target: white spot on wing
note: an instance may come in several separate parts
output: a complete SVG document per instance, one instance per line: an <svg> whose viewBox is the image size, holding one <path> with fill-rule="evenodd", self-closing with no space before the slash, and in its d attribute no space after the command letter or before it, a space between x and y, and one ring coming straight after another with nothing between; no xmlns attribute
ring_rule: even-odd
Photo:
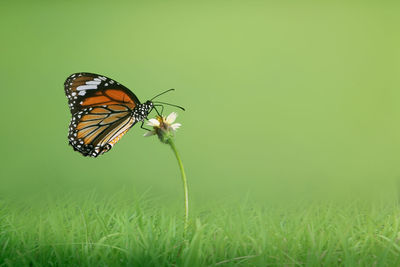
<svg viewBox="0 0 400 267"><path fill-rule="evenodd" d="M79 86L75 89L79 91L84 90L88 90L97 89L97 85L83 85Z"/></svg>
<svg viewBox="0 0 400 267"><path fill-rule="evenodd" d="M86 84L89 85L98 85L102 82L100 81L96 81L92 80L94 81L87 81Z"/></svg>
<svg viewBox="0 0 400 267"><path fill-rule="evenodd" d="M82 90L84 91L81 91L77 94L83 96L86 94L86 91Z"/></svg>

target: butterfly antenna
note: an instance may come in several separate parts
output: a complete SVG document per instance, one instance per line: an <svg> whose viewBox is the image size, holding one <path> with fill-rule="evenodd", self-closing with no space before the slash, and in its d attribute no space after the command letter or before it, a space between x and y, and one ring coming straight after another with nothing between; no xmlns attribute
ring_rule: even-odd
<svg viewBox="0 0 400 267"><path fill-rule="evenodd" d="M151 99L149 100L151 101L156 98L168 92L176 90L172 88L173 89L169 89L157 95Z"/></svg>
<svg viewBox="0 0 400 267"><path fill-rule="evenodd" d="M171 106L176 107L184 111L185 111L185 108L184 108L180 106L164 102L156 101L154 101L154 103L158 104L156 103L163 104Z"/></svg>

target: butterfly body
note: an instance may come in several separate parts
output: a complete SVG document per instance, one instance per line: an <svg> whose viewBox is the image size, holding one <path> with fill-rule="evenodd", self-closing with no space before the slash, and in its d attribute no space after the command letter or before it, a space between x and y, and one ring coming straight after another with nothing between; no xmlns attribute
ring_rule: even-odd
<svg viewBox="0 0 400 267"><path fill-rule="evenodd" d="M72 117L69 127L68 141L71 146L85 156L96 157L110 150L130 128L138 122L143 122L154 107L152 101L147 101L144 103L140 103L139 99L128 89L114 80L101 75L90 73L75 73L68 77L64 84L64 87Z"/></svg>

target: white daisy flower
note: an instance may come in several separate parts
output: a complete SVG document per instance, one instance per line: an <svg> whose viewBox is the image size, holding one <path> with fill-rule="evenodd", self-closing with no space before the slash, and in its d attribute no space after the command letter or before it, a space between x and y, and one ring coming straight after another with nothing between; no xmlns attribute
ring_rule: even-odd
<svg viewBox="0 0 400 267"><path fill-rule="evenodd" d="M181 125L180 123L174 123L177 117L177 112L173 112L166 117L164 117L158 116L154 118L148 120L147 125L153 127L153 130L149 131L144 134L145 137L155 135L157 135L162 142L166 143L169 138L173 137L174 133Z"/></svg>
<svg viewBox="0 0 400 267"><path fill-rule="evenodd" d="M169 124L170 127L175 131L182 125L179 123L174 123L174 121L175 121L177 117L177 113L176 112L172 112L172 113L168 115L165 119L165 120L164 124Z"/></svg>
<svg viewBox="0 0 400 267"><path fill-rule="evenodd" d="M147 124L148 125L154 127L158 127L160 126L160 122L156 119L153 118L149 120Z"/></svg>

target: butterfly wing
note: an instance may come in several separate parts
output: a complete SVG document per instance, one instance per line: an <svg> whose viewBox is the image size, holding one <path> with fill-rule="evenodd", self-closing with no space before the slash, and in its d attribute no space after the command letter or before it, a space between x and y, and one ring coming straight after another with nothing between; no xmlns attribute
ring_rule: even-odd
<svg viewBox="0 0 400 267"><path fill-rule="evenodd" d="M107 77L95 74L87 73L76 73L68 77L64 85L72 117L70 125L68 138L71 146L85 156L89 156L96 157L110 150L115 143L137 122L132 115L132 110L140 103L136 96L127 88Z"/></svg>
<svg viewBox="0 0 400 267"><path fill-rule="evenodd" d="M128 88L109 78L101 75L90 73L76 73L69 76L64 83L64 87L71 113L71 115L89 106L101 105L118 104L124 103L132 109L141 102L138 99Z"/></svg>

